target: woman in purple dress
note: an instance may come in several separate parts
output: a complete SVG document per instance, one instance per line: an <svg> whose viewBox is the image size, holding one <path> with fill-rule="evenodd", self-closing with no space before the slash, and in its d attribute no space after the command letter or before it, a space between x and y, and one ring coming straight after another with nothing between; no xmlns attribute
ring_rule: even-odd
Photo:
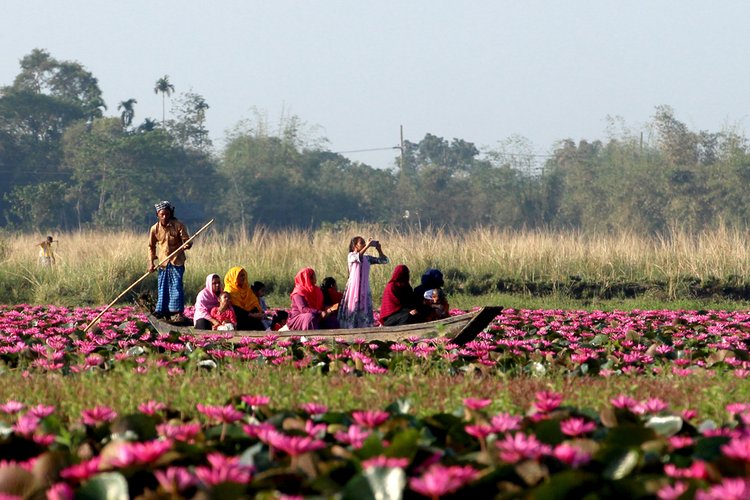
<svg viewBox="0 0 750 500"><path fill-rule="evenodd" d="M290 330L311 330L318 329L320 322L336 309L328 308L324 308L323 303L323 294L320 288L316 285L317 281L315 271L311 268L304 268L299 271L295 277L295 287L291 294L291 311L289 314L287 325Z"/></svg>

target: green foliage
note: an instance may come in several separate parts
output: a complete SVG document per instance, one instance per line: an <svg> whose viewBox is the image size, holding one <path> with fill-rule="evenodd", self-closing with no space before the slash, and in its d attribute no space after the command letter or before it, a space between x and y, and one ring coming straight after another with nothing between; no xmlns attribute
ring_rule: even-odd
<svg viewBox="0 0 750 500"><path fill-rule="evenodd" d="M5 224L26 229L41 227L81 227L88 224L122 228L141 225L154 200L169 198L187 208L189 222L217 217L217 226L317 228L346 221L380 223L394 229L419 231L428 226L462 230L473 227L576 229L594 233L628 230L663 235L676 228L697 231L723 224L744 228L750 218L750 204L743 190L750 179L750 148L744 135L730 128L717 132L690 130L669 106L657 106L645 136L631 132L611 118L607 140L559 140L544 163L528 140L514 135L485 150L462 138L447 139L427 132L420 141L405 141L395 170L381 170L348 159L327 149L326 142L296 116L283 115L275 127L261 113L229 133L221 151L214 152L206 120L209 105L199 93L189 92L176 96L169 121L166 117L166 100L176 91L167 74L157 80L152 90L163 97L162 123L149 118L134 126L136 99L120 101L118 120L102 117L106 107L96 78L78 62L57 60L44 50L36 49L21 60L19 75L0 92L0 170L5 181L0 186L0 206ZM27 208L50 190L63 193L57 206L44 201L45 217L27 215Z"/></svg>

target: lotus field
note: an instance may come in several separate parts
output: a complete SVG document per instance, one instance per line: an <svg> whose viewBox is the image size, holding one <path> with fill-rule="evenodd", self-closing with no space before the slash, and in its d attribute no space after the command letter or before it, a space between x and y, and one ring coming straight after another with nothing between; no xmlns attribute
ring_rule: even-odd
<svg viewBox="0 0 750 500"><path fill-rule="evenodd" d="M329 408L324 402L300 400L282 407L259 386L254 392L227 394L220 403L198 402L188 407L174 407L170 393L155 394L129 409L96 404L71 411L72 404L45 400L33 392L20 394L7 387L2 392L15 395L0 402L0 490L11 497L108 498L208 498L337 496L343 498L439 498L449 496L563 498L580 498L587 494L668 498L750 498L750 402L734 401L719 409L722 418L708 418L692 407L676 407L655 395L638 399L623 391L592 407L571 405L567 400L574 396L542 387L528 395L528 405L513 411L498 409L493 398L466 397L450 411L422 414L406 399L360 409ZM154 377L189 382L201 372L236 374L256 370L288 371L331 380L367 378L384 381L396 374L424 372L485 380L573 379L579 387L609 381L673 380L726 378L729 386L742 386L750 373L750 313L714 311L620 311L504 310L486 331L465 346L415 339L402 343L324 341L315 337L284 337L277 335L230 344L225 334L199 339L186 335L157 335L142 316L129 307L108 311L94 330L84 333L83 328L101 310L19 305L0 307L0 358L4 379L92 383L126 374L133 383Z"/></svg>

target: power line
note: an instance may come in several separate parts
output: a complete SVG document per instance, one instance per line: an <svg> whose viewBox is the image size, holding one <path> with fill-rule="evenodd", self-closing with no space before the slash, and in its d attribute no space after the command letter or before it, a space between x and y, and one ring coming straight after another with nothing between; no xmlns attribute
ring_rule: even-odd
<svg viewBox="0 0 750 500"><path fill-rule="evenodd" d="M346 154L350 153L369 152L375 151L396 150L401 148L398 146L394 146L392 147L372 148L368 149L364 149L344 151L339 151L333 152L331 153L338 154Z"/></svg>

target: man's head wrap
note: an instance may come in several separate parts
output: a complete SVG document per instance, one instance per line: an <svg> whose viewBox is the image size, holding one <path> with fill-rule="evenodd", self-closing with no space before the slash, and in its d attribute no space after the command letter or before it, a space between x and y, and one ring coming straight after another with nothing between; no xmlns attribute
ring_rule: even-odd
<svg viewBox="0 0 750 500"><path fill-rule="evenodd" d="M174 206L168 201L164 200L159 202L155 204L155 209L157 213L162 210L166 209L173 213L174 211Z"/></svg>

